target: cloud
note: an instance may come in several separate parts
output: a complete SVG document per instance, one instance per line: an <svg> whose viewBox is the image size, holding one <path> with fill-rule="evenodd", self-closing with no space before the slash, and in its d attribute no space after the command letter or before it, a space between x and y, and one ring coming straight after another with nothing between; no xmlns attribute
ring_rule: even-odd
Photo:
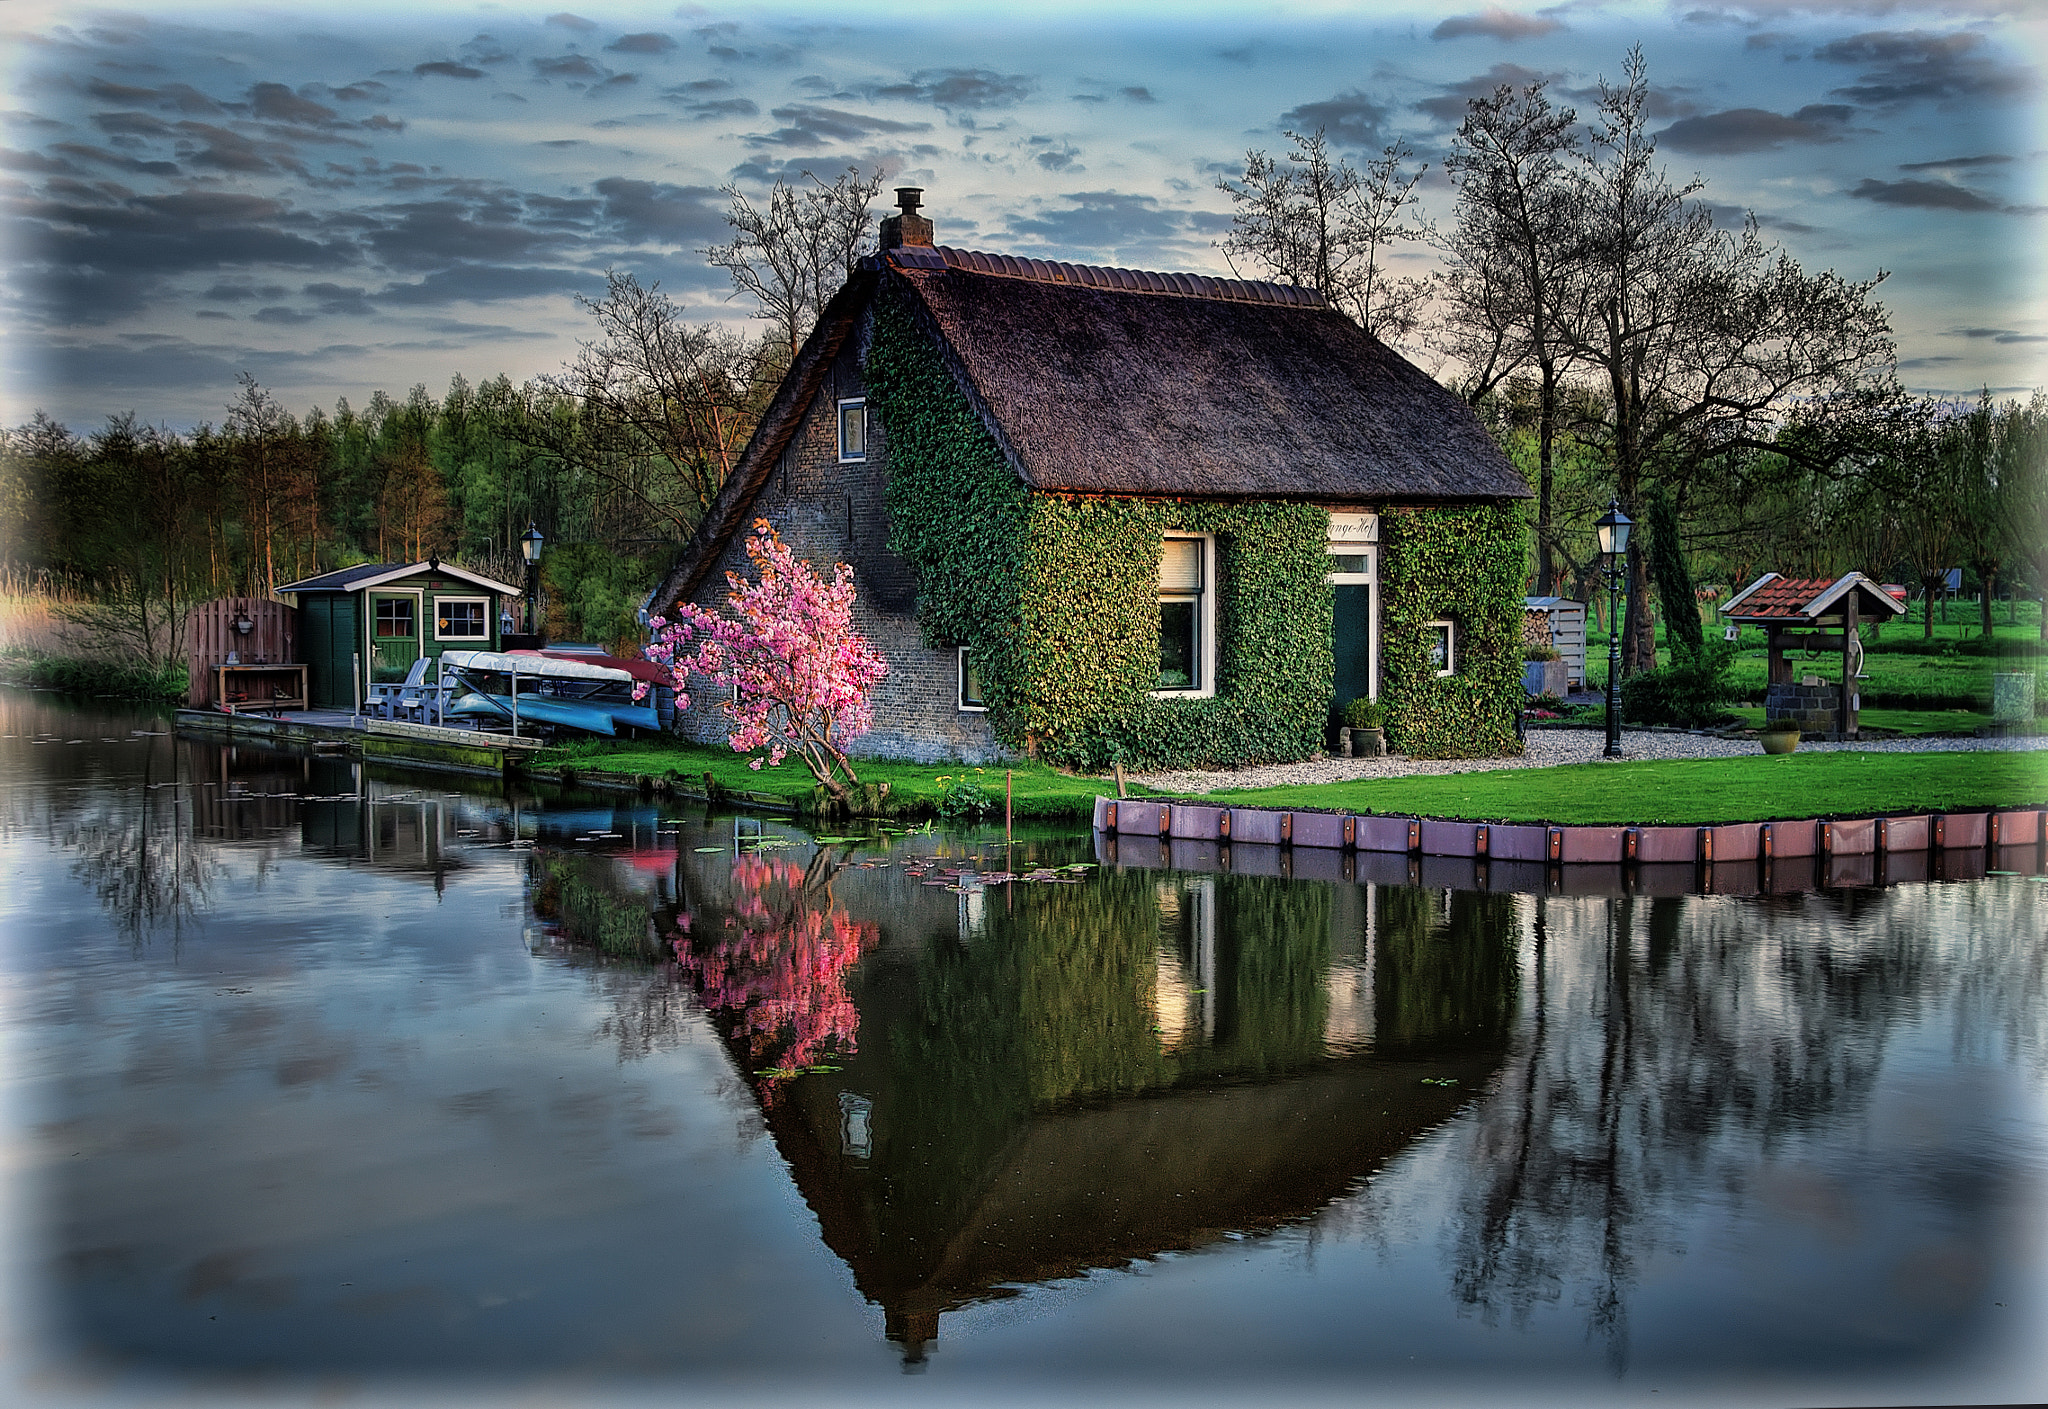
<svg viewBox="0 0 2048 1409"><path fill-rule="evenodd" d="M961 109L984 109L1011 105L1029 96L1036 88L1036 80L1026 75L1002 75L987 69L948 68L919 70L904 82L867 89L868 96L900 99L929 103L949 112Z"/></svg>
<svg viewBox="0 0 2048 1409"><path fill-rule="evenodd" d="M1883 182L1866 178L1850 193L1851 197L1902 207L1964 211L1996 211L2002 209L1997 203L1973 191L1945 182L1918 180Z"/></svg>
<svg viewBox="0 0 2048 1409"><path fill-rule="evenodd" d="M473 80L485 76L481 70L450 61L434 61L418 64L413 69L413 74L421 76L442 76L467 80Z"/></svg>
<svg viewBox="0 0 2048 1409"><path fill-rule="evenodd" d="M1523 15L1496 7L1492 7L1476 14L1457 16L1442 21L1431 32L1430 38L1440 41L1473 36L1493 38L1508 42L1537 37L1560 31L1566 27L1562 21L1554 18Z"/></svg>
<svg viewBox="0 0 2048 1409"><path fill-rule="evenodd" d="M624 35L605 48L611 52L646 54L664 53L678 48L677 42L666 34L657 31Z"/></svg>
<svg viewBox="0 0 2048 1409"><path fill-rule="evenodd" d="M1941 35L1922 32L1874 31L1827 43L1815 51L1815 58L1832 63L1867 66L1858 82L1832 91L1867 106L1892 106L1915 101L1932 101L1945 106L2016 98L2032 90L2033 82L2027 71L1996 59L1981 33L1963 32Z"/></svg>
<svg viewBox="0 0 2048 1409"><path fill-rule="evenodd" d="M560 12L547 17L544 23L578 32L590 32L599 28L595 22L567 12Z"/></svg>
<svg viewBox="0 0 2048 1409"><path fill-rule="evenodd" d="M293 309L287 306L278 305L265 307L250 316L253 322L278 325L297 325L317 321L317 315Z"/></svg>
<svg viewBox="0 0 2048 1409"><path fill-rule="evenodd" d="M360 287L338 285L331 283L312 283L302 286L301 294L317 301L318 310L321 314L337 316L372 316L376 311L368 301L367 290Z"/></svg>
<svg viewBox="0 0 2048 1409"><path fill-rule="evenodd" d="M2009 155L1988 154L1969 157L1899 164L1898 169L1904 171L1936 170L1958 168L1970 168L2011 163L2015 159Z"/></svg>
<svg viewBox="0 0 2048 1409"><path fill-rule="evenodd" d="M1451 84L1439 85L1442 95L1417 101L1413 107L1429 116L1442 126L1453 127L1463 123L1471 99L1492 97L1502 86L1520 90L1538 82L1554 81L1562 75L1555 73L1545 73L1516 64L1497 63L1484 73Z"/></svg>
<svg viewBox="0 0 2048 1409"><path fill-rule="evenodd" d="M1071 193L1059 198L1068 204L1058 208L1041 207L1036 213L1012 215L1006 226L1011 238L1044 246L1054 255L1091 261L1122 252L1121 258L1143 257L1145 252L1165 252L1205 242L1215 234L1230 227L1229 216L1163 206L1156 198L1105 191Z"/></svg>
<svg viewBox="0 0 2048 1409"><path fill-rule="evenodd" d="M536 57L529 61L536 74L547 79L561 78L570 79L600 80L608 76L608 71L598 66L584 55L574 54L552 57Z"/></svg>
<svg viewBox="0 0 2048 1409"><path fill-rule="evenodd" d="M698 247L726 240L731 233L724 218L726 199L716 188L673 185L615 176L598 180L593 188L602 200L602 214L626 240Z"/></svg>
<svg viewBox="0 0 2048 1409"><path fill-rule="evenodd" d="M125 171L173 178L181 173L175 162L139 159L78 143L56 143L50 149L63 156L105 165Z"/></svg>
<svg viewBox="0 0 2048 1409"><path fill-rule="evenodd" d="M522 208L513 192L500 190L479 199L456 198L417 202L391 208L384 224L365 235L365 243L395 269L430 269L453 262L500 263L528 260L554 251L565 239L559 232L538 230L521 222Z"/></svg>
<svg viewBox="0 0 2048 1409"><path fill-rule="evenodd" d="M1731 154L1776 150L1786 142L1825 143L1840 141L1855 110L1849 105L1812 104L1788 116L1754 108L1742 108L1684 118L1655 134L1660 145L1695 154Z"/></svg>
<svg viewBox="0 0 2048 1409"><path fill-rule="evenodd" d="M772 133L749 135L745 140L755 146L777 145L815 149L836 142L850 142L875 135L930 131L932 124L898 122L835 109L802 104L771 109L771 115L786 125Z"/></svg>
<svg viewBox="0 0 2048 1409"><path fill-rule="evenodd" d="M486 264L460 264L428 274L417 283L388 285L373 297L380 303L407 306L429 306L455 302L480 302L575 292L593 293L602 283L595 276L580 270Z"/></svg>
<svg viewBox="0 0 2048 1409"><path fill-rule="evenodd" d="M1379 149L1384 145L1383 126L1390 110L1359 91L1351 90L1325 100L1303 104L1280 115L1286 128L1309 135L1322 130L1336 145L1357 149Z"/></svg>
<svg viewBox="0 0 2048 1409"><path fill-rule="evenodd" d="M102 101L126 104L152 103L161 110L193 114L216 114L226 111L218 102L183 83L171 83L152 88L117 85L95 77L86 81L85 90L88 95Z"/></svg>
<svg viewBox="0 0 2048 1409"><path fill-rule="evenodd" d="M729 118L758 116L759 108L752 100L738 97L714 99L702 99L691 96L683 89L669 89L660 94L663 99L674 104L694 121L708 121Z"/></svg>
<svg viewBox="0 0 2048 1409"><path fill-rule="evenodd" d="M1070 143L1051 136L1031 136L1026 145L1036 149L1032 159L1044 169L1050 171L1081 171L1086 169L1077 163L1081 152Z"/></svg>
<svg viewBox="0 0 2048 1409"><path fill-rule="evenodd" d="M1117 92L1127 101L1143 104L1151 104L1156 103L1157 99L1147 86L1133 86L1121 87Z"/></svg>
<svg viewBox="0 0 2048 1409"><path fill-rule="evenodd" d="M362 80L347 85L341 88L328 90L328 96L340 101L356 101L379 102L389 100L391 91L387 86L374 80Z"/></svg>
<svg viewBox="0 0 2048 1409"><path fill-rule="evenodd" d="M793 63L804 51L801 46L785 42L742 44L740 40L740 25L731 21L722 21L695 29L691 33L705 44L707 54L726 62L756 63L777 66Z"/></svg>
<svg viewBox="0 0 2048 1409"><path fill-rule="evenodd" d="M2048 335L2028 334L2008 329L1981 327L1968 327L1948 330L1947 335L1976 340L1988 340L2002 344L2048 342Z"/></svg>

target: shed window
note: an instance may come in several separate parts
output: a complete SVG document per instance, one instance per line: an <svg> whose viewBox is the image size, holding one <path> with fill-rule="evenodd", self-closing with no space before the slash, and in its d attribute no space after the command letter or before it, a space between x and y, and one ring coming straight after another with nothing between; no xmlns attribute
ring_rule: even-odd
<svg viewBox="0 0 2048 1409"><path fill-rule="evenodd" d="M958 707L961 711L980 712L987 709L978 672L968 647L960 647L957 652L958 674Z"/></svg>
<svg viewBox="0 0 2048 1409"><path fill-rule="evenodd" d="M413 599L408 598L383 597L376 600L374 619L375 635L379 638L410 638L416 634Z"/></svg>
<svg viewBox="0 0 2048 1409"><path fill-rule="evenodd" d="M1155 690L1161 693L1189 695L1213 695L1214 594L1212 588L1211 541L1208 537L1178 536L1163 539L1158 595L1160 616L1160 665Z"/></svg>
<svg viewBox="0 0 2048 1409"><path fill-rule="evenodd" d="M1456 648L1454 623L1449 620L1437 620L1428 623L1426 641L1431 668L1436 676L1449 676L1456 673Z"/></svg>
<svg viewBox="0 0 2048 1409"><path fill-rule="evenodd" d="M487 601L482 598L444 598L436 601L436 637L442 640L486 640L489 634Z"/></svg>
<svg viewBox="0 0 2048 1409"><path fill-rule="evenodd" d="M851 399L838 402L839 448L838 458L841 462L862 461L867 458L867 424L864 399Z"/></svg>

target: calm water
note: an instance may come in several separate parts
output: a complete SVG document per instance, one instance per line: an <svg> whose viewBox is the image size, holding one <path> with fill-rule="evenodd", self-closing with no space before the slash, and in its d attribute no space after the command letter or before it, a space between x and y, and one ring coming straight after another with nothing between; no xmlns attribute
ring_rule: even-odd
<svg viewBox="0 0 2048 1409"><path fill-rule="evenodd" d="M5 1390L31 1403L184 1400L225 1388L298 1402L409 1402L420 1394L539 1402L816 1395L842 1400L1120 1394L1124 1397L1832 1402L2042 1398L2048 883L2021 876L1758 899L1528 896L1097 866L1089 837L927 833L820 845L796 827L636 803L509 797L496 788L170 738L163 721L0 693L8 1216Z"/></svg>

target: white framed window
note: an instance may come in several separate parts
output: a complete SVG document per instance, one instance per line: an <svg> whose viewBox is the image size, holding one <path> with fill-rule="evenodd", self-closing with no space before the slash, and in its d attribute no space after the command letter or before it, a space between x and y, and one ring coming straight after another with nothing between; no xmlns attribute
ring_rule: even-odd
<svg viewBox="0 0 2048 1409"><path fill-rule="evenodd" d="M1427 623L1425 642L1431 668L1436 677L1454 676L1457 668L1455 622L1441 619Z"/></svg>
<svg viewBox="0 0 2048 1409"><path fill-rule="evenodd" d="M406 639L416 636L415 617L415 599L408 597L385 596L376 598L374 604L374 635L381 639Z"/></svg>
<svg viewBox="0 0 2048 1409"><path fill-rule="evenodd" d="M864 461L867 457L867 418L864 398L843 399L838 402L838 459L842 462Z"/></svg>
<svg viewBox="0 0 2048 1409"><path fill-rule="evenodd" d="M978 671L973 661L968 647L957 647L957 708L964 712L985 712L987 708Z"/></svg>
<svg viewBox="0 0 2048 1409"><path fill-rule="evenodd" d="M1214 542L1210 535L1168 534L1163 539L1159 582L1160 664L1154 695L1209 698L1215 694L1215 633Z"/></svg>
<svg viewBox="0 0 2048 1409"><path fill-rule="evenodd" d="M437 640L480 641L489 639L489 605L486 598L444 598L435 600L435 636Z"/></svg>

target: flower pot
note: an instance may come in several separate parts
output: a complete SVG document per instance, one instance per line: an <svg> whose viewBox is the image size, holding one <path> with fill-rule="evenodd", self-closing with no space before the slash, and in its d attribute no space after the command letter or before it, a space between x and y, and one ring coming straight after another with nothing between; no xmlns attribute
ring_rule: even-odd
<svg viewBox="0 0 2048 1409"><path fill-rule="evenodd" d="M1800 732L1795 729L1790 730L1773 730L1762 733L1760 739L1764 752L1768 754L1789 754L1795 751L1800 739Z"/></svg>
<svg viewBox="0 0 2048 1409"><path fill-rule="evenodd" d="M1351 739L1351 751L1354 756L1369 757L1377 757L1384 756L1386 752L1384 730L1379 728L1353 728L1348 731Z"/></svg>

